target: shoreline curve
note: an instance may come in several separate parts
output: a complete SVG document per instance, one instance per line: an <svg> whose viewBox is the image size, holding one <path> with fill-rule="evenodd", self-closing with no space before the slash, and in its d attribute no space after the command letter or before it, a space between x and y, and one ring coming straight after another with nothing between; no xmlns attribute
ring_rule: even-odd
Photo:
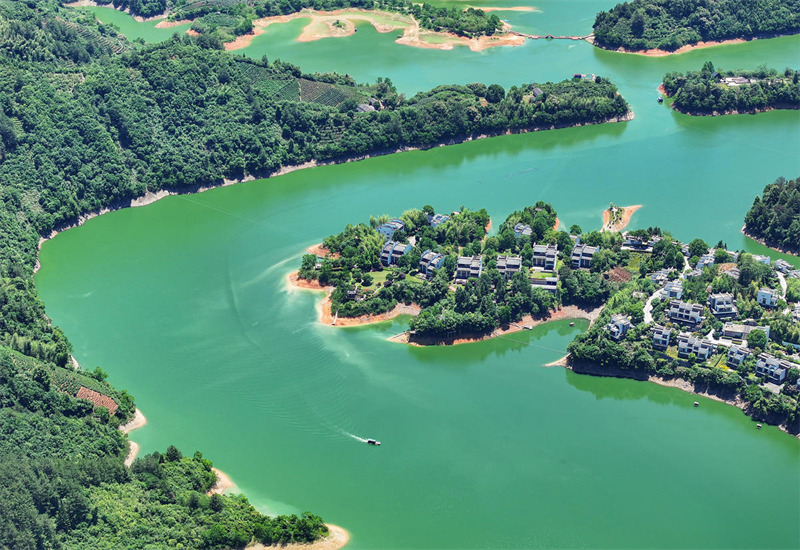
<svg viewBox="0 0 800 550"><path fill-rule="evenodd" d="M123 434L127 434L144 426L147 424L147 419L137 407L134 414L134 418L124 425L120 426L119 429ZM140 451L140 445L128 437L129 451L124 461L125 466L130 467Z"/></svg>
<svg viewBox="0 0 800 550"><path fill-rule="evenodd" d="M463 136L423 147L406 145L394 148L379 149L373 152L360 155L354 155L323 160L312 160L301 164L284 166L272 172L265 172L232 179L225 178L211 182L189 185L179 189L161 189L154 192L149 190L142 195L114 202L97 210L81 214L75 220L57 226L45 237L40 235L33 273L37 273L41 267L39 255L43 243L53 238L62 232L83 225L87 221L104 214L123 209L150 205L168 196L201 193L209 190L257 180L267 180L304 169L362 161L372 158L413 151L422 151L496 137L587 126L625 122L633 120L635 116L633 111L629 110L627 114L621 117L614 117L596 122L589 122L570 125L554 125L547 127L503 131L495 133Z"/></svg>
<svg viewBox="0 0 800 550"><path fill-rule="evenodd" d="M312 543L293 543L277 546L273 545L269 546L259 543L247 546L245 550L274 550L279 547L282 550L337 550L347 545L350 539L350 535L347 530L335 524L325 523L329 530L329 535Z"/></svg>

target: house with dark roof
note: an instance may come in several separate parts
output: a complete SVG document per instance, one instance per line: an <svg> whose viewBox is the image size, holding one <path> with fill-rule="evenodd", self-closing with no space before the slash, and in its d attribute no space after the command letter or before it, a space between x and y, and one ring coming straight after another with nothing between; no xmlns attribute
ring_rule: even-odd
<svg viewBox="0 0 800 550"><path fill-rule="evenodd" d="M800 368L800 366L787 360L778 358L771 354L765 352L758 355L756 367L756 375L764 377L771 382L775 384L782 384L789 369L795 368Z"/></svg>
<svg viewBox="0 0 800 550"><path fill-rule="evenodd" d="M669 346L671 334L671 331L663 326L656 324L651 327L653 342L653 347L656 349L665 349Z"/></svg>
<svg viewBox="0 0 800 550"><path fill-rule="evenodd" d="M707 360L716 352L717 346L714 342L702 338L698 338L688 333L680 333L677 339L678 345L678 357L687 358L693 353L698 359Z"/></svg>
<svg viewBox="0 0 800 550"><path fill-rule="evenodd" d="M738 315L738 311L735 305L733 293L716 293L714 294L710 294L707 301L709 309L714 316L719 319L736 317Z"/></svg>
<svg viewBox="0 0 800 550"><path fill-rule="evenodd" d="M787 262L788 261L781 259L775 260L774 267L775 269L785 274L788 273L794 269L792 265Z"/></svg>
<svg viewBox="0 0 800 550"><path fill-rule="evenodd" d="M384 241L388 241L392 239L395 232L405 230L405 223L398 219L393 219L379 226L375 229L384 237Z"/></svg>
<svg viewBox="0 0 800 550"><path fill-rule="evenodd" d="M651 274L651 280L659 286L664 285L669 281L669 277L671 272L675 270L672 269L662 269Z"/></svg>
<svg viewBox="0 0 800 550"><path fill-rule="evenodd" d="M681 279L677 279L672 281L667 282L661 292L661 299L664 300L671 299L675 299L679 300L682 298L683 288Z"/></svg>
<svg viewBox="0 0 800 550"><path fill-rule="evenodd" d="M419 265L419 271L427 276L432 275L434 270L441 268L446 257L442 254L431 250L426 250L421 257Z"/></svg>
<svg viewBox="0 0 800 550"><path fill-rule="evenodd" d="M711 254L703 254L699 259L697 264L696 269L701 270L707 267L713 266L715 262L715 257Z"/></svg>
<svg viewBox="0 0 800 550"><path fill-rule="evenodd" d="M557 275L552 277L540 278L529 278L533 289L540 288L554 294L557 292L558 286L558 279Z"/></svg>
<svg viewBox="0 0 800 550"><path fill-rule="evenodd" d="M543 245L545 244L533 244L533 250L532 265L535 267L540 267L547 271L551 271L555 269L557 258L557 246L553 244Z"/></svg>
<svg viewBox="0 0 800 550"><path fill-rule="evenodd" d="M518 239L519 238L526 236L530 237L532 234L532 229L530 225L519 223L514 226L513 231Z"/></svg>
<svg viewBox="0 0 800 550"><path fill-rule="evenodd" d="M752 330L760 330L766 334L768 340L770 333L770 326L757 326L754 324L735 324L727 322L723 325L722 333L723 337L738 340L745 340Z"/></svg>
<svg viewBox="0 0 800 550"><path fill-rule="evenodd" d="M733 345L728 349L726 361L728 367L737 367L751 354L751 350L745 346Z"/></svg>
<svg viewBox="0 0 800 550"><path fill-rule="evenodd" d="M483 267L483 258L480 256L473 256L469 257L459 256L456 269L455 280L456 284L465 284L469 278L477 278L481 276Z"/></svg>
<svg viewBox="0 0 800 550"><path fill-rule="evenodd" d="M597 251L599 247L590 246L583 244L577 244L573 249L571 257L571 265L572 269L586 268L590 268L593 256Z"/></svg>
<svg viewBox="0 0 800 550"><path fill-rule="evenodd" d="M619 340L625 336L631 327L630 317L620 314L613 314L609 323L604 327L609 333L610 337L615 340Z"/></svg>
<svg viewBox="0 0 800 550"><path fill-rule="evenodd" d="M696 269L694 269L684 275L684 277L688 280L689 280L693 279L702 275L702 270Z"/></svg>
<svg viewBox="0 0 800 550"><path fill-rule="evenodd" d="M522 264L521 256L499 256L497 260L497 270L509 280L513 275L521 270Z"/></svg>
<svg viewBox="0 0 800 550"><path fill-rule="evenodd" d="M409 253L413 247L409 244L398 243L390 240L385 245L381 253L381 262L386 268L392 265L396 265L399 258Z"/></svg>
<svg viewBox="0 0 800 550"><path fill-rule="evenodd" d="M449 216L438 213L433 215L429 214L427 215L429 224L434 228L450 220Z"/></svg>
<svg viewBox="0 0 800 550"><path fill-rule="evenodd" d="M764 307L771 308L777 306L778 297L776 292L772 289L768 288L760 288L757 293L757 300L758 304Z"/></svg>
<svg viewBox="0 0 800 550"><path fill-rule="evenodd" d="M702 323L704 308L702 304L692 304L677 300L672 300L666 312L667 316L671 321L691 325L696 325Z"/></svg>
<svg viewBox="0 0 800 550"><path fill-rule="evenodd" d="M800 322L800 303L796 303L792 312L792 318L794 323L796 323Z"/></svg>
<svg viewBox="0 0 800 550"><path fill-rule="evenodd" d="M538 98L539 96L543 95L544 92L538 87L534 87L531 91L534 98Z"/></svg>

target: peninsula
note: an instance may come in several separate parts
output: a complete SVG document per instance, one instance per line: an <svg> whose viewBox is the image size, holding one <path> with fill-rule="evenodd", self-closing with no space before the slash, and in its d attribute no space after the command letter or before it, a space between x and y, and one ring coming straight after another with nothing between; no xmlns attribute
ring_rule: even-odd
<svg viewBox="0 0 800 550"><path fill-rule="evenodd" d="M346 325L382 321L403 313L410 314L409 330L390 339L412 345L460 344L500 336L555 319L586 318L593 323L569 345L569 355L560 363L584 373L647 379L713 396L741 407L750 415L795 434L800 431L798 406L800 354L800 271L781 259L773 264L768 257L726 250L722 242L712 247L699 238L683 244L658 227L620 233L635 208L613 206L605 212L603 231L584 234L576 225L567 232L553 229L557 214L551 205L541 202L512 213L500 226L497 236L487 237L488 215L485 210L437 213L431 205L406 211L397 218L372 217L368 224L348 225L342 233L328 238L303 258L299 272L291 276L295 285L328 290L322 313L324 323ZM778 181L765 194L793 193L795 183Z"/></svg>
<svg viewBox="0 0 800 550"><path fill-rule="evenodd" d="M660 90L673 99L671 107L685 114L696 115L719 115L761 112L776 109L800 109L800 75L798 71L787 68L781 73L763 66L751 71L726 71L716 68L710 61L705 63L700 71L691 71L684 74L674 72L666 74Z"/></svg>
<svg viewBox="0 0 800 550"><path fill-rule="evenodd" d="M694 47L701 47L800 32L800 16L792 0L759 0L749 3L745 9L740 1L728 0L714 0L706 3L692 2L674 2L667 0L632 0L618 4L610 10L598 13L595 20L593 42L596 46L606 49L650 55L662 55L682 52Z"/></svg>

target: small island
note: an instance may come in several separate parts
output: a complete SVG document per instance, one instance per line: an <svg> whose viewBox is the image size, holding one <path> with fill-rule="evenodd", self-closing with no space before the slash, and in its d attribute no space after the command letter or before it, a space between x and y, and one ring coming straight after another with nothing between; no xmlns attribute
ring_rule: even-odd
<svg viewBox="0 0 800 550"><path fill-rule="evenodd" d="M386 320L400 314L412 315L408 331L393 340L416 345L452 344L474 341L529 328L548 320L572 318L596 319L598 308L617 288L619 280L630 279L627 272L606 276L602 273L621 261L617 256L627 257L627 252L611 250L614 243L620 244L623 238L617 233L595 231L585 234L578 225L559 232L557 214L551 205L541 202L512 213L499 227L497 236L487 236L491 222L485 210L472 211L466 208L447 214L437 213L431 205L407 211L397 218L371 217L368 224L348 225L342 233L330 237L303 258L300 270L289 277L294 286L327 290L330 294L322 303L321 320L327 324L346 326Z"/></svg>
<svg viewBox="0 0 800 550"><path fill-rule="evenodd" d="M734 404L750 415L792 433L800 432L798 404L800 361L800 271L784 261L728 250L722 241L712 247L700 238L684 244L659 227L620 232L613 230L629 220L632 209L612 206L604 215L604 231L583 232L579 226L557 232L557 214L552 205L540 202L512 213L499 225L497 236L486 236L491 223L487 211L463 209L444 215L429 205L407 211L397 218L371 217L368 223L347 226L342 233L329 237L303 257L299 272L289 276L296 287L324 289L330 293L323 303L322 321L343 326L381 321L402 314L410 315L408 330L390 340L420 346L472 342L526 329L554 319L583 318L590 320L590 328L569 345L569 355L557 363L582 373L641 379L674 386Z"/></svg>
<svg viewBox="0 0 800 550"><path fill-rule="evenodd" d="M598 13L595 20L593 42L596 46L606 49L657 56L683 52L696 47L703 47L800 32L800 16L792 0L759 0L743 7L741 2L730 0L717 0L705 3L687 3L664 0L633 0L618 4L610 10Z"/></svg>
<svg viewBox="0 0 800 550"><path fill-rule="evenodd" d="M800 109L800 72L787 68L781 73L763 66L751 71L725 71L721 69L715 69L713 63L707 61L700 71L691 71L684 74L674 72L666 74L660 90L672 99L672 107L683 113L693 115L720 115L763 112L775 109Z"/></svg>

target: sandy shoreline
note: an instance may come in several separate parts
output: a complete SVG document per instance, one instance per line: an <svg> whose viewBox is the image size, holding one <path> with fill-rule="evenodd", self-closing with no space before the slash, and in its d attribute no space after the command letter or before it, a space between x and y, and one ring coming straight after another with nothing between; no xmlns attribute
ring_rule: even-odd
<svg viewBox="0 0 800 550"><path fill-rule="evenodd" d="M309 544L293 543L276 546L267 546L260 544L251 545L246 547L247 550L274 550L278 549L285 550L337 550L344 547L349 541L350 535L345 529L336 525L325 523L330 532L329 535L319 540Z"/></svg>
<svg viewBox="0 0 800 550"><path fill-rule="evenodd" d="M236 487L235 483L231 480L229 476L217 468L212 467L212 470L215 474L217 478L216 482L206 494L210 496L214 494L223 494L230 491Z"/></svg>
<svg viewBox="0 0 800 550"><path fill-rule="evenodd" d="M134 417L126 424L119 427L119 430L124 434L128 434L133 431L142 427L147 424L147 419L138 408L135 411ZM124 461L125 466L130 467L138 454L140 448L139 444L129 439L129 451Z"/></svg>
<svg viewBox="0 0 800 550"><path fill-rule="evenodd" d="M499 327L490 333L477 335L466 335L455 338L412 337L407 331L389 338L389 341L420 347L439 345L457 345L477 342L507 335L541 325L552 321L574 319L586 319L593 323L597 318L602 310L602 306L593 310L586 310L573 306L566 306L546 316L533 318L529 315L524 316L519 322L513 323L506 327Z"/></svg>
<svg viewBox="0 0 800 550"><path fill-rule="evenodd" d="M615 50L607 50L622 53L641 55L651 57L662 57L672 55L676 55L688 52L696 49L700 49L723 45L737 44L746 42L746 40L741 38L719 41L709 41L707 42L701 41L695 44L685 45L674 51L670 51L655 49L651 49L642 51L630 50L621 47ZM600 46L596 46L602 49L607 49Z"/></svg>
<svg viewBox="0 0 800 550"><path fill-rule="evenodd" d="M622 211L622 219L611 226L611 214L609 209L604 210L603 215L603 224L601 231L619 232L625 229L628 225L633 214L643 206L641 205L633 205L631 206L619 207Z"/></svg>

